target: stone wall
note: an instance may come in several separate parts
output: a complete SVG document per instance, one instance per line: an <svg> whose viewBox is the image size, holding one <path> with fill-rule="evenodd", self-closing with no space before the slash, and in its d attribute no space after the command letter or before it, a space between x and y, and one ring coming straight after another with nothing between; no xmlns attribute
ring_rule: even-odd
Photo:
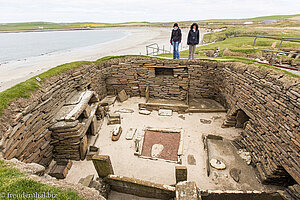
<svg viewBox="0 0 300 200"><path fill-rule="evenodd" d="M120 63L117 65L113 65L110 70L110 74L107 78L106 85L107 83L107 89L109 94L114 94L124 89L130 96L145 96L145 92L147 85L149 88L150 98L159 98L177 100L186 101L188 95L192 98L209 98L216 99L218 95L214 82L215 82L214 74L218 72L218 66L215 62L201 61L176 61L153 59L152 60L146 59L136 60L130 63ZM173 69L173 75L156 75L154 70L159 69Z"/></svg>
<svg viewBox="0 0 300 200"><path fill-rule="evenodd" d="M34 162L46 166L51 162L53 153L53 146L51 143L51 133L48 129L52 122L52 118L59 110L70 96L77 90L83 89L87 87L91 81L92 73L96 70L95 66L90 66L88 67L83 67L77 70L72 70L60 76L54 77L46 81L38 92L35 93L35 96L29 99L30 104L25 107L18 109L14 119L10 124L8 129L2 138L4 150L4 158L9 159L14 157L25 162ZM26 99L23 99L24 103L20 100L20 104L26 105Z"/></svg>
<svg viewBox="0 0 300 200"><path fill-rule="evenodd" d="M77 91L91 88L96 91L97 91L100 97L106 96L106 90L105 83L100 76L96 76L99 70L105 71L104 67L93 65L90 65L70 70L58 76L50 78L41 84L41 88L37 91L33 93L29 99L19 99L12 103L4 112L0 119L1 123L0 128L1 149L4 154L4 158L8 159L15 158L25 162L34 162L46 166L48 166L53 157L53 152L54 148L52 144L51 131L47 130L53 123L53 117L70 97ZM101 84L95 84L96 81Z"/></svg>
<svg viewBox="0 0 300 200"><path fill-rule="evenodd" d="M237 63L205 61L196 60L192 61L182 60L164 60L147 57L127 57L111 59L97 64L89 64L76 69L72 69L60 75L48 79L41 84L41 88L32 94L29 99L19 99L15 101L5 110L0 118L0 135L2 152L7 159L15 157L26 162L36 162L47 166L52 158L52 152L51 137L47 129L52 123L52 118L72 93L78 90L89 89L95 91L102 98L109 94L113 94L123 89L132 96L145 96L146 87L149 86L150 97L183 100L190 98L211 98L217 100L229 109L228 114L227 124L236 125L236 115L239 110L244 111L249 118L242 135L238 143L252 153L252 159L265 183L285 183L292 176L299 184L300 174L300 161L299 157L300 143L299 131L300 115L300 94L299 79L293 78L277 70L269 68ZM173 74L156 76L155 68L173 68Z"/></svg>
<svg viewBox="0 0 300 200"><path fill-rule="evenodd" d="M252 154L252 160L256 167L264 183L281 184L287 184L290 179L290 174L299 184L300 180L300 137L299 133L300 113L300 83L299 79L290 77L277 70L243 64L227 64L217 75L221 81L219 89L229 108L227 121L235 122L238 110L243 110L250 119L246 122L240 143L242 147L246 147Z"/></svg>
<svg viewBox="0 0 300 200"><path fill-rule="evenodd" d="M219 87L217 78L215 75L219 73L219 71L223 68L222 63L212 62L208 62L200 61L199 63L191 64L188 69L189 75L189 98L208 98L216 100L218 100L220 97L218 90Z"/></svg>
<svg viewBox="0 0 300 200"><path fill-rule="evenodd" d="M147 86L149 87L149 91L150 97L156 98L160 98L178 100L186 100L187 96L188 80L187 68L185 66L166 64L149 63L145 63L145 61L139 61L132 64L122 63L112 66L110 75L107 80L107 85L108 91L112 94L121 91L123 88L130 96L145 96L145 91ZM156 68L165 69L169 69L173 70L174 75L156 75L155 72Z"/></svg>
<svg viewBox="0 0 300 200"><path fill-rule="evenodd" d="M275 192L269 192L251 191L247 191L227 190L215 190L203 191L200 189L198 189L201 197L201 200L247 200L284 200L279 193ZM293 200L295 199L291 199L289 200Z"/></svg>

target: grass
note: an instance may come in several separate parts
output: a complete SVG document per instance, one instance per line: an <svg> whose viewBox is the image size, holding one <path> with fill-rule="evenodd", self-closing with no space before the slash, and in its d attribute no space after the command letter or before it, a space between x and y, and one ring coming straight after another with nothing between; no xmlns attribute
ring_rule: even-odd
<svg viewBox="0 0 300 200"><path fill-rule="evenodd" d="M219 32L213 33L209 33L204 35L204 42L209 43L218 41L222 41L228 38L235 37L253 37L261 35L266 36L290 37L299 37L300 33L300 30L290 29L281 29L281 27L273 27L273 29L269 29L257 28L261 26L253 25L249 26L245 25L240 25L236 26L232 25L227 25L225 30ZM300 25L300 21L295 24ZM270 25L266 25L264 26L268 26Z"/></svg>
<svg viewBox="0 0 300 200"><path fill-rule="evenodd" d="M24 82L18 84L0 93L0 116L2 113L3 109L7 107L14 99L21 98L29 98L31 93L36 90L40 87L36 79L36 76L29 79ZM81 61L79 62L69 63L58 66L47 71L37 76L43 80L49 77L57 75L66 71L72 68L80 67L84 64L88 64L90 62L85 61Z"/></svg>
<svg viewBox="0 0 300 200"><path fill-rule="evenodd" d="M66 29L79 29L98 28L112 27L119 26L128 26L129 23L114 23L116 24L102 23L87 22L77 23L62 23L42 22L26 22L22 23L4 23L0 24L0 32L3 31L24 31L41 30L45 30ZM146 25L150 24L146 22L142 23L132 22L134 23L130 23L130 26L134 26ZM44 28L39 28L42 27Z"/></svg>
<svg viewBox="0 0 300 200"><path fill-rule="evenodd" d="M49 70L36 76L29 79L10 88L2 92L0 92L0 117L2 114L4 109L8 107L12 101L18 98L29 98L31 93L35 91L40 88L40 85L36 79L38 76L42 81L49 77L55 76L60 74L70 69L81 67L82 65L89 64L93 63L98 64L107 60L114 58L120 58L129 57L127 56L107 56L109 57L104 57L96 61L80 61L68 63L52 68Z"/></svg>
<svg viewBox="0 0 300 200"><path fill-rule="evenodd" d="M259 51L254 49L253 50L252 46L254 39L254 37L233 37L225 40L214 43L208 45L202 46L196 48L196 52L207 50L214 50L218 48L219 47L221 52L220 55L227 47L230 51L234 52L238 52L246 54L251 54ZM278 41L276 46L277 48L279 44L278 40L261 38L258 38L255 46L256 48L265 49L272 49L271 45L272 45L273 42ZM300 49L300 44L298 43L294 43L285 41L282 43L282 47L287 48L289 48ZM180 52L180 56L183 58L188 58L188 54L189 54L188 50L185 50ZM172 57L172 54L161 54L158 56L168 57ZM195 54L196 58L203 58L204 54Z"/></svg>
<svg viewBox="0 0 300 200"><path fill-rule="evenodd" d="M262 24L261 22L265 20L276 20L283 21L285 22L280 22L267 24L267 26L276 26L279 24L284 27L285 27L287 23L288 26L299 26L299 24L300 14L296 14L294 15L280 15L264 16L252 18L236 19L211 19L205 20L185 21L180 21L178 22L181 27L185 27L188 28L193 22L197 22L201 27L212 28L220 28L226 26L234 25L234 26L238 25L242 25L245 22L253 22L253 27L254 26L258 26L262 25L266 26L266 24ZM150 23L150 25L171 26L172 26L174 22L163 22L165 23L159 22L161 23ZM246 25L248 26L252 26L252 25Z"/></svg>
<svg viewBox="0 0 300 200"><path fill-rule="evenodd" d="M254 41L254 37L233 37L222 41L204 46L198 47L197 50L211 50L220 47L221 51L227 48L232 51L236 52L247 53L245 54L254 53L258 50L254 50L252 46ZM277 42L276 47L277 49L278 47L280 42L279 40L263 38L258 38L256 41L255 47L257 48L264 49L270 49L268 50L274 49L270 46L274 43L272 42ZM285 41L282 44L282 48L287 48L300 49L300 43L296 43Z"/></svg>
<svg viewBox="0 0 300 200"><path fill-rule="evenodd" d="M247 64L253 64L257 66L261 69L267 68L271 68L282 72L287 75L291 77L300 79L300 75L292 73L288 71L269 65L258 63L254 60L252 59L234 56L226 56L214 58L201 55L195 55L195 59L202 60L211 60L219 62L239 62ZM188 51L182 51L181 53L180 51L180 56L183 58L187 58L188 56ZM160 54L159 56L161 57L170 58L172 57L172 54L168 53L164 54ZM300 60L300 59L294 59L296 60Z"/></svg>
<svg viewBox="0 0 300 200"><path fill-rule="evenodd" d="M246 22L250 21L254 22L258 22L266 20L290 20L296 18L300 16L300 14L296 14L292 15L279 15L263 16L251 18L237 19L217 19L203 20L200 21L204 22Z"/></svg>
<svg viewBox="0 0 300 200"><path fill-rule="evenodd" d="M51 194L55 195L57 197L54 199L68 200L82 200L82 198L78 196L76 191L64 190L35 181L27 178L25 174L20 172L18 169L13 168L5 163L3 160L0 160L0 194L1 199L25 199L23 198L8 198L8 194L33 194L37 193L41 195L45 193L46 195ZM54 198L42 198L45 199L52 199ZM30 199L38 199L36 198L27 198Z"/></svg>
<svg viewBox="0 0 300 200"><path fill-rule="evenodd" d="M266 36L291 37L300 37L300 30L294 29L281 29L283 28L271 25L272 29L263 29L257 28L258 24L254 25L227 25L225 30L218 32L206 34L204 36L204 42L209 43L213 43L208 45L197 47L196 52L195 58L202 59L212 59L205 56L204 52L208 50L215 50L220 47L220 52L219 56L224 59L227 57L222 57L223 53L226 48L232 52L237 53L235 57L231 57L231 59L241 61L242 57L246 57L252 54L254 54L261 51L253 49L253 44L255 36L261 35ZM256 41L255 47L260 49L273 50L272 45L276 41L276 50L280 44L280 40L269 39L265 38L258 38ZM300 43L296 43L284 41L281 47L283 49L296 49L300 50ZM188 58L188 50L180 51L181 58ZM171 58L173 54L160 54L159 56ZM214 28L218 28L225 27L219 25L214 27ZM299 25L300 25L300 21L293 23ZM282 16L283 19L288 16ZM258 18L264 20L267 18Z"/></svg>

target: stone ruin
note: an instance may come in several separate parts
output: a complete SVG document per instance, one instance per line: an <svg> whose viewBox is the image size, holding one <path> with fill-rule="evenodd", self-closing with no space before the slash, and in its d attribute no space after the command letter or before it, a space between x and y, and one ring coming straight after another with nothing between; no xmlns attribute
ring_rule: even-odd
<svg viewBox="0 0 300 200"><path fill-rule="evenodd" d="M299 135L300 111L300 81L274 69L239 63L193 60L164 60L147 57L126 57L122 58L114 58L98 63L84 65L79 68L69 70L59 75L45 80L39 90L33 93L29 99L17 99L5 110L0 118L0 127L1 151L5 160L15 158L25 163L37 163L49 169L49 174L59 178L65 178L74 161L92 159L99 175L114 190L152 198L203 199L221 199L252 196L253 199L270 199L266 193L244 192L239 191L233 192L202 191L193 182L187 182L187 169L183 166L178 166L176 173L177 184L173 186L162 185L115 175L109 157L102 158L99 154L99 149L94 145L96 140L102 136L98 134L105 117L112 124L122 124L120 115L109 113L109 106L113 104L119 94L118 100L125 101L130 97L145 97L146 101L138 105L143 114L148 114L144 111L159 110L163 109L181 113L222 112L227 111L222 127L234 127L239 128L241 133L239 137L232 141L235 147L248 153L251 164L256 171L262 183L266 184L286 186L274 199L299 199L300 195L300 139ZM165 146L156 145L154 152L146 153L152 157L159 157ZM208 102L215 101L212 107L201 106L200 100ZM202 139L204 143L217 138L213 134ZM137 130L130 130L126 137L132 138ZM156 103L156 99L166 100L166 103ZM210 124L209 120L202 120L202 124ZM94 138L90 146L87 142ZM170 113L161 111L165 116ZM110 166L104 169L106 165Z"/></svg>

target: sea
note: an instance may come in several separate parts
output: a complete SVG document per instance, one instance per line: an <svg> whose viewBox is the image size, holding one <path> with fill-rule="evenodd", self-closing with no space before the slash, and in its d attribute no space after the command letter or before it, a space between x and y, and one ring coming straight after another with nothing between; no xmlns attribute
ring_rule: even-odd
<svg viewBox="0 0 300 200"><path fill-rule="evenodd" d="M12 61L26 60L26 58L45 55L60 52L67 51L78 48L83 47L104 43L124 38L128 33L120 31L108 30L70 30L66 31L51 31L29 32L20 32L4 33L0 33L0 64Z"/></svg>

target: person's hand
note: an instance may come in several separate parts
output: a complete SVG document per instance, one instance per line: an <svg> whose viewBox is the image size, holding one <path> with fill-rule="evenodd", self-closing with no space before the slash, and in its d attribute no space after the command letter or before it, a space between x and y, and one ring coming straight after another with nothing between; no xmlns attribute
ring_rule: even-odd
<svg viewBox="0 0 300 200"><path fill-rule="evenodd" d="M181 42L182 41L179 41L179 45Z"/></svg>

